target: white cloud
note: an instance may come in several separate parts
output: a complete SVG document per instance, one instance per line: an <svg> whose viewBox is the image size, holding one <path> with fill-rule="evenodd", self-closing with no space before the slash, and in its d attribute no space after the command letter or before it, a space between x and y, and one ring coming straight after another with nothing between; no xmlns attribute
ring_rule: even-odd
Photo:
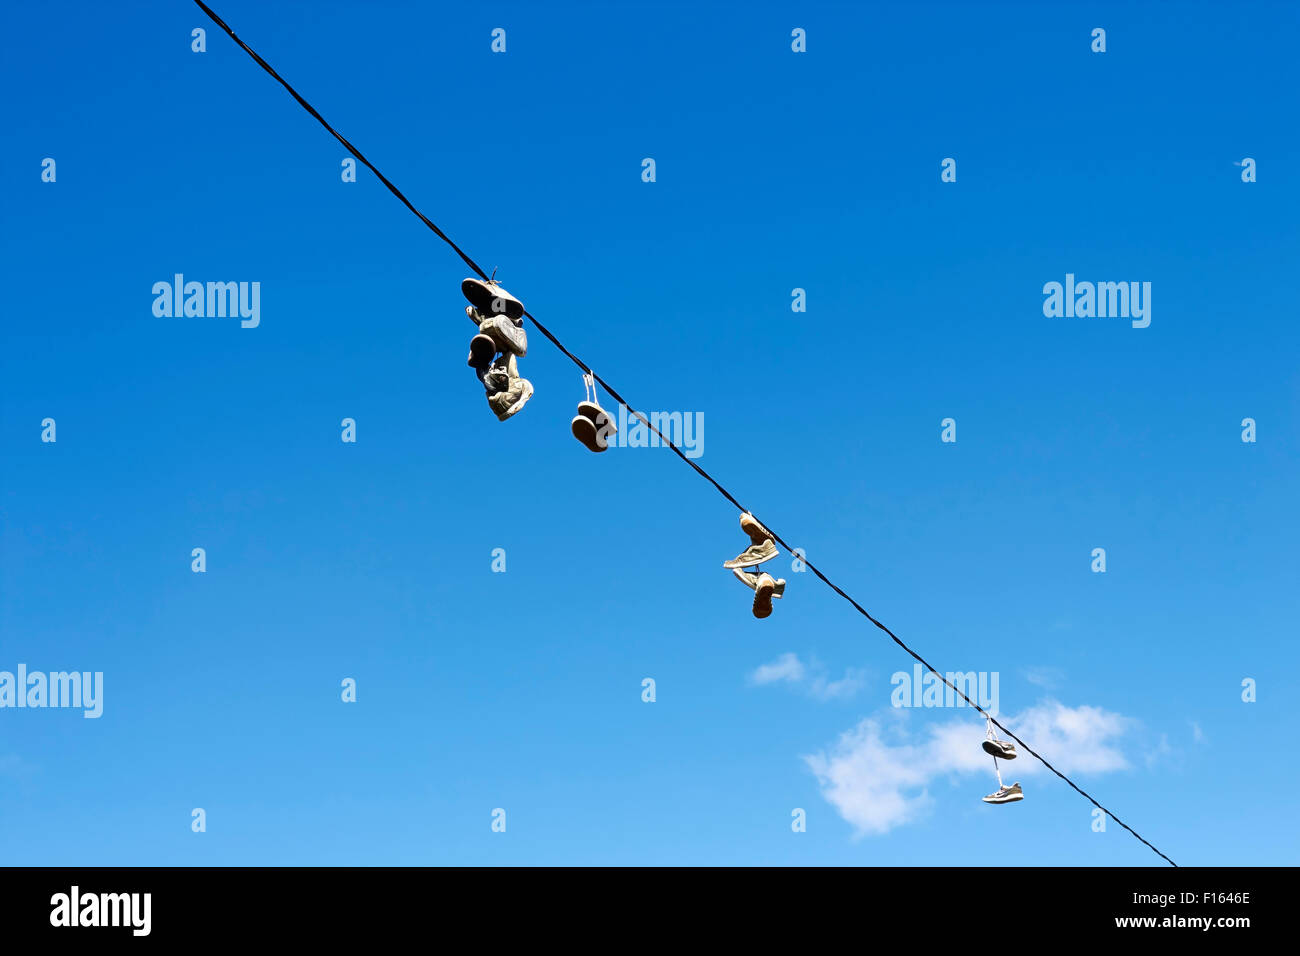
<svg viewBox="0 0 1300 956"><path fill-rule="evenodd" d="M760 686L780 681L797 683L805 677L805 669L795 653L785 653L770 663L762 665L755 670L750 676L750 682Z"/></svg>
<svg viewBox="0 0 1300 956"><path fill-rule="evenodd" d="M1136 728L1136 721L1101 708L1084 705L1074 708L1066 707L1053 699L1036 705L1014 720L1003 721L1013 732L1064 773L1104 773L1128 768L1129 764L1117 745L1124 735ZM1030 757L1027 762L1033 765L1033 772L1048 772L1042 764Z"/></svg>
<svg viewBox="0 0 1300 956"><path fill-rule="evenodd" d="M806 666L795 653L789 652L781 655L774 660L755 669L749 676L750 683L759 686L781 682L799 686L812 696L824 700L853 697L865 684L866 671L849 667L843 677L837 680L829 680L825 668L814 658Z"/></svg>
<svg viewBox="0 0 1300 956"><path fill-rule="evenodd" d="M860 834L882 834L897 826L913 821L927 810L931 801L924 787L931 775L924 749L907 744L893 744L884 737L879 720L869 718L842 735L830 754L817 754L804 758L821 785L823 795Z"/></svg>
<svg viewBox="0 0 1300 956"><path fill-rule="evenodd" d="M1155 747L1147 751L1144 758L1146 766L1150 769L1162 760L1176 756L1176 751L1170 746L1167 733L1161 733Z"/></svg>
<svg viewBox="0 0 1300 956"><path fill-rule="evenodd" d="M909 713L896 710L887 725L880 717L865 718L827 750L803 758L821 786L822 795L859 834L881 834L919 818L932 803L926 785L945 775L984 774L988 786L971 799L995 788L992 760L979 746L984 730L978 715L929 726L919 740L912 739ZM1119 747L1120 740L1136 723L1127 717L1087 705L1071 708L1049 699L1002 723L1064 773L1103 773L1127 768L1129 764ZM1046 767L1022 752L1013 763L1002 762L1006 782L1048 774Z"/></svg>
<svg viewBox="0 0 1300 956"><path fill-rule="evenodd" d="M1061 684L1064 678L1064 672L1059 668L1048 666L1030 667L1024 671L1024 677L1030 683L1050 690Z"/></svg>
<svg viewBox="0 0 1300 956"><path fill-rule="evenodd" d="M815 676L809 685L809 691L816 697L820 699L847 698L852 696L864 686L866 673L863 669L848 668L843 678L833 681L829 681L823 676Z"/></svg>

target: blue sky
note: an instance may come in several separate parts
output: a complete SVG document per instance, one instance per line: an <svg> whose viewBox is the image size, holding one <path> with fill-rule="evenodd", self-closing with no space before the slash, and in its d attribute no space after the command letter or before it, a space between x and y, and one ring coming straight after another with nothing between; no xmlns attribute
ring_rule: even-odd
<svg viewBox="0 0 1300 956"><path fill-rule="evenodd" d="M913 662L816 579L778 560L787 595L763 622L722 563L745 546L733 509L666 449L625 447L595 457L568 434L581 377L536 331L521 367L537 392L520 416L498 424L467 367L462 263L367 174L341 181L342 148L190 4L137 3L126 12L89 3L13 9L3 75L6 307L0 365L0 669L102 671L105 712L0 708L0 861L17 864L654 864L1149 865L1160 861L1115 824L1094 833L1089 803L1023 758L1007 768L1028 796L1009 808L979 802L995 786L970 709L890 707L891 676ZM998 673L1000 711L1026 740L1181 864L1295 864L1294 802L1297 428L1295 10L1282 5L925 5L270 4L224 0L215 9L426 212L640 408L703 415L703 467L940 669ZM260 321L154 316L152 286L179 272L191 280L260 282ZM1152 322L1044 316L1043 284L1077 279L1152 283ZM207 27L207 52L191 52L192 28ZM1107 52L1090 52L1092 28L1107 29ZM957 160L957 182L939 181L944 157ZM344 417L356 419L357 443L339 440ZM807 53L791 52L793 28L807 30Z"/></svg>

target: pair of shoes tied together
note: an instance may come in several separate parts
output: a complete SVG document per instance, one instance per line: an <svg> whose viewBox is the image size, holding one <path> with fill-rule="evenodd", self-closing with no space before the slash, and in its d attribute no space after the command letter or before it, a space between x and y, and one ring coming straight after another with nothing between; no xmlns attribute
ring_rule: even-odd
<svg viewBox="0 0 1300 956"><path fill-rule="evenodd" d="M597 453L604 452L608 447L608 438L618 432L613 417L599 405L596 394L595 373L589 371L582 375L586 392L586 399L578 404L577 415L571 420L571 430L575 438L591 451Z"/></svg>
<svg viewBox="0 0 1300 956"><path fill-rule="evenodd" d="M753 615L760 619L770 616L773 609L772 601L783 597L786 581L776 578L757 567L762 563L776 557L779 552L771 534L752 514L745 512L740 517L741 530L750 538L751 545L735 558L724 562L724 568L731 569L736 578L755 592L752 608Z"/></svg>
<svg viewBox="0 0 1300 956"><path fill-rule="evenodd" d="M1020 783L1016 782L1008 786L1004 784L998 765L998 759L1009 760L1017 756L1014 745L1011 741L1001 740L995 736L992 717L987 717L986 736L981 747L992 756L999 786L997 791L982 798L984 802L991 804L1005 804L1023 800L1023 793Z"/></svg>

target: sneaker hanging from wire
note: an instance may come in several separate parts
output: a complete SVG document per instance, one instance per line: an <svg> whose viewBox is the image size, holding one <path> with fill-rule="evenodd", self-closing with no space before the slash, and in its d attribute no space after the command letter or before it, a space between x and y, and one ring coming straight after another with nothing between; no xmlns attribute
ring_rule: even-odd
<svg viewBox="0 0 1300 956"><path fill-rule="evenodd" d="M467 365L475 370L481 381L489 370L497 353L497 347L491 337L485 334L477 334L471 341L467 361Z"/></svg>
<svg viewBox="0 0 1300 956"><path fill-rule="evenodd" d="M484 280L473 277L462 280L462 292L477 312L482 316L505 315L518 324L522 321L524 310L522 302L512 295L496 282L494 277Z"/></svg>
<svg viewBox="0 0 1300 956"><path fill-rule="evenodd" d="M741 530L750 537L751 546L734 559L724 562L724 568L732 569L753 567L776 557L779 552L769 531L750 513L746 512L740 516Z"/></svg>
<svg viewBox="0 0 1300 956"><path fill-rule="evenodd" d="M772 600L782 598L786 584L785 579L773 579L771 575L764 572L758 573L748 572L736 567L733 572L737 579L756 592L752 607L752 613L757 618L762 619L771 615L773 607Z"/></svg>
<svg viewBox="0 0 1300 956"><path fill-rule="evenodd" d="M518 375L515 356L511 354L497 361L483 380L488 391L487 402L500 421L504 421L518 413L532 396L534 390L530 382Z"/></svg>
<svg viewBox="0 0 1300 956"><path fill-rule="evenodd" d="M1013 759L1017 756L1014 744L1010 741L1002 740L996 737L991 716L987 720L986 737L982 744L982 748L993 757L1006 760Z"/></svg>
<svg viewBox="0 0 1300 956"><path fill-rule="evenodd" d="M994 804L1003 804L1023 800L1023 793L1020 783L1016 782L1009 786L1000 786L997 791L982 798L983 802Z"/></svg>
<svg viewBox="0 0 1300 956"><path fill-rule="evenodd" d="M482 336L489 338L494 345L497 352L514 354L521 358L527 355L527 335L521 324L517 324L505 315L482 315L471 306L466 306L466 314L478 325L479 333L475 338Z"/></svg>
<svg viewBox="0 0 1300 956"><path fill-rule="evenodd" d="M997 779L999 787L997 791L982 798L984 802L992 804L1001 804L1019 801L1023 799L1023 792L1018 781L1009 786L1004 784L997 761L997 756L993 760Z"/></svg>
<svg viewBox="0 0 1300 956"><path fill-rule="evenodd" d="M608 446L607 440L610 435L618 433L612 418L596 401L594 373L584 373L583 377L587 398L578 404L578 414L571 420L571 432L588 449L597 453L605 451Z"/></svg>

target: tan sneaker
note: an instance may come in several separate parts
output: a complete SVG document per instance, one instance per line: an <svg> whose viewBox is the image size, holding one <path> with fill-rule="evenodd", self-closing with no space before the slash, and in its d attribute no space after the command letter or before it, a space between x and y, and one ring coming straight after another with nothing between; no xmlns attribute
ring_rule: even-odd
<svg viewBox="0 0 1300 956"><path fill-rule="evenodd" d="M509 318L502 315L494 315L483 318L479 325L480 334L489 337L495 345L498 352L511 353L519 357L527 356L527 339L525 329L514 324Z"/></svg>
<svg viewBox="0 0 1300 956"><path fill-rule="evenodd" d="M488 403L500 421L504 421L511 417L521 410L533 394L533 387L527 379L518 378L512 381L508 389L489 396Z"/></svg>
<svg viewBox="0 0 1300 956"><path fill-rule="evenodd" d="M759 545L772 538L771 534L751 513L745 512L740 517L741 530L750 537L752 544Z"/></svg>
<svg viewBox="0 0 1300 956"><path fill-rule="evenodd" d="M772 599L782 597L786 584L785 579L774 579L765 572L756 574L736 568L732 572L739 580L756 592L752 609L755 617L761 619L770 616L773 608Z"/></svg>
<svg viewBox="0 0 1300 956"><path fill-rule="evenodd" d="M740 525L743 532L748 535L751 541L751 546L734 559L724 562L724 568L730 569L752 567L776 557L779 552L770 533L752 514L745 512L740 515Z"/></svg>
<svg viewBox="0 0 1300 956"><path fill-rule="evenodd" d="M724 568L733 569L752 567L775 558L779 552L773 540L769 538L760 543L753 544L738 556L724 563Z"/></svg>
<svg viewBox="0 0 1300 956"><path fill-rule="evenodd" d="M519 412L533 395L533 387L529 381L518 376L515 355L507 355L504 361L498 360L485 378L485 384L489 389L488 404L499 420L504 421ZM498 384L504 387L493 390Z"/></svg>

